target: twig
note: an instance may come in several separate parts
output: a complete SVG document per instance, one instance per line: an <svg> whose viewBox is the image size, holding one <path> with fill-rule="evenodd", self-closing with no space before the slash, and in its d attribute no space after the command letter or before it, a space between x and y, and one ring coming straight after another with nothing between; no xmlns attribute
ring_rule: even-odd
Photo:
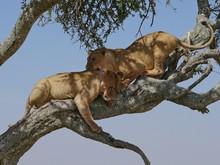
<svg viewBox="0 0 220 165"><path fill-rule="evenodd" d="M150 26L152 26L154 21L154 16L156 13L155 8L155 4L153 0L149 0L149 4L147 9L147 13L145 14L141 22L137 32L136 34L136 38L139 33L140 33L142 37L141 30L141 28L143 24L143 23L148 16L148 14L151 8L152 10L152 14L153 12L152 17L152 18Z"/></svg>
<svg viewBox="0 0 220 165"><path fill-rule="evenodd" d="M192 84L190 86L177 96L176 95L174 99L174 97L166 98L169 100L176 99L180 98L184 96L188 93L196 86L206 78L211 72L213 67L210 60L205 60L205 61L207 64L208 65L206 69L205 70L204 74ZM201 61L203 60L194 62L194 64L192 65L197 66L199 64L200 64L202 63L200 62L205 63ZM199 110L203 113L207 113L210 111L206 108L201 110ZM183 70L184 74L186 74L185 70L184 72Z"/></svg>

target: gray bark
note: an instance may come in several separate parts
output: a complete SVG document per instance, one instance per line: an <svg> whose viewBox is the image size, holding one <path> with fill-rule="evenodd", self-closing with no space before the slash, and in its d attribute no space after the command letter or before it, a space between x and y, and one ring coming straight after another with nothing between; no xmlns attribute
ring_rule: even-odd
<svg viewBox="0 0 220 165"><path fill-rule="evenodd" d="M111 105L107 105L101 97L98 97L90 106L93 115L95 119L103 119L124 114L137 113L141 113L153 110L155 106L166 100L188 107L189 109L196 110L203 113L208 113L207 106L220 100L220 82L215 85L212 89L202 94L192 92L191 89L204 80L209 75L212 70L212 64L210 59L214 59L218 61L220 57L220 52L217 48L212 50L208 50L190 57L182 64L177 68L167 71L163 79L156 79L148 77L142 77L129 86L126 90L119 94L117 99ZM3 165L8 164L13 165L17 163L24 153L28 151L38 139L55 130L65 127L79 134L84 137L92 139L117 148L123 148L131 150L139 154L146 165L150 163L145 155L137 146L114 138L109 134L105 132L98 134L91 131L79 114L71 100L56 100L30 114L27 119L23 119L19 121L0 136L0 164ZM24 41L30 30L33 24L41 14L60 1L58 0L32 0L20 16L12 32L7 39L0 44L0 66L17 51ZM219 20L212 22L208 20L209 13L208 6L209 8L208 1L198 0L198 14L196 27L190 31L190 44L203 44L209 39L210 35L209 30L200 23L203 21L209 22L215 30L219 28ZM192 77L194 70L201 64L205 64L207 67L201 77L192 84L188 88L184 88L177 85L180 82L190 79ZM188 40L187 34L182 40Z"/></svg>
<svg viewBox="0 0 220 165"><path fill-rule="evenodd" d="M12 31L6 40L1 43L0 44L0 66L8 59L18 50L25 40L32 26L39 17L46 11L59 2L61 1L59 0L43 0L45 1L39 0L31 0L29 4L28 3L20 15Z"/></svg>

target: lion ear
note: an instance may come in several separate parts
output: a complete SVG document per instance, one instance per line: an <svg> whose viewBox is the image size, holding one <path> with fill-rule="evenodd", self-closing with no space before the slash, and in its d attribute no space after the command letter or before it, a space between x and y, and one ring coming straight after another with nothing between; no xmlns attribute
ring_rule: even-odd
<svg viewBox="0 0 220 165"><path fill-rule="evenodd" d="M105 82L103 81L101 81L100 88L101 86L101 90L105 90L106 86Z"/></svg>
<svg viewBox="0 0 220 165"><path fill-rule="evenodd" d="M88 50L87 54L90 56L93 52L93 50Z"/></svg>
<svg viewBox="0 0 220 165"><path fill-rule="evenodd" d="M101 54L104 56L106 53L107 49L104 47L102 48L101 49Z"/></svg>

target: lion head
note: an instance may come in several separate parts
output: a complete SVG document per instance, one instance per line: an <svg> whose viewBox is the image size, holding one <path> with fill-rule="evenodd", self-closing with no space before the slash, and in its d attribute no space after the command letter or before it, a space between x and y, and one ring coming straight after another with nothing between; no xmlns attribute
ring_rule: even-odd
<svg viewBox="0 0 220 165"><path fill-rule="evenodd" d="M108 49L104 47L103 48L99 48L95 50L90 50L88 51L88 55L86 69L88 70L105 69L106 69L113 72L117 73L118 71L118 67L116 63L115 55L114 50Z"/></svg>
<svg viewBox="0 0 220 165"><path fill-rule="evenodd" d="M101 88L103 92L103 97L106 101L110 101L111 102L123 88L122 79L120 74L109 71L105 69L101 71L103 71L103 79L101 83Z"/></svg>

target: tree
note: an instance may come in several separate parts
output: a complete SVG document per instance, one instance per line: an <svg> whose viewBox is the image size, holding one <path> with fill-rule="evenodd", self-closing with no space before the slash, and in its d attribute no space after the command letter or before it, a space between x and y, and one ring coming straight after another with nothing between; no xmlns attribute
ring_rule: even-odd
<svg viewBox="0 0 220 165"><path fill-rule="evenodd" d="M41 1L37 1L23 2L24 9L9 38L0 44L0 63L1 65L15 53L23 43L31 28L34 23L46 10L49 17L43 16L41 19L43 24L52 18L53 13L57 14L56 21L62 23L66 32L72 35L78 34L79 40L88 47L90 43L100 46L103 45L102 38L106 39L108 35L118 28L126 17L134 11L138 11L144 20L148 15L142 14L151 12L154 16L155 8L154 10L155 2L150 0L148 5L143 1L138 2L139 5L125 1L108 1L108 3L98 3L94 6L89 5L82 1L64 1L60 2L55 0ZM115 103L109 107L104 104L102 99L98 98L91 106L95 119L100 119L128 113L139 113L151 110L164 100L168 100L178 104L186 106L191 109L200 111L204 113L208 112L207 106L219 100L220 98L220 83L216 84L211 90L203 94L193 93L190 90L208 76L212 68L212 63L209 59L219 60L219 50L215 48L201 52L196 52L193 56L189 56L185 62L177 68L167 70L164 79L160 80L151 78L140 78L125 91L121 93ZM107 133L98 134L92 133L76 111L72 111L73 107L71 101L57 101L52 103L42 111L35 111L26 121L22 120L1 135L0 140L1 147L0 152L0 159L2 164L16 164L20 157L41 137L56 129L64 127L72 130L85 137L108 144L115 147L124 147L139 152L147 165L146 158L141 151L135 146L115 139ZM208 1L200 0L198 3L198 8L197 27L190 32L192 37L190 40L191 44L205 43L209 36L209 32L201 24L202 21L210 22L214 30L219 30L219 4L217 0L211 8ZM114 14L118 12L115 18L110 19L108 24L116 23L110 29L106 29L104 22L99 20L92 15L84 22L84 17L78 20L73 18L66 20L62 18L69 18L68 13L70 14L68 6L72 7L76 5L74 13L80 12L86 15L90 10L97 12L100 5L104 7L103 4L113 5L112 9L115 9ZM186 90L176 84L192 77L195 72L202 73L202 77ZM215 14L217 21L212 21L208 19L211 13ZM107 20L112 11L110 10L105 17L103 16L102 20ZM203 38L196 38L198 33L204 33ZM90 22L89 30L83 26ZM207 68L200 68L201 64L207 65ZM121 9L125 10L127 14L123 15ZM167 65L172 67L172 58L171 61ZM75 25L72 30L70 25ZM187 40L186 35L182 40ZM68 11L63 14L64 9ZM80 29L85 29L81 31L76 31ZM88 31L93 33L88 35ZM21 144L16 144L17 140ZM100 15L102 10L107 11L101 8ZM101 24L94 24L97 22Z"/></svg>

